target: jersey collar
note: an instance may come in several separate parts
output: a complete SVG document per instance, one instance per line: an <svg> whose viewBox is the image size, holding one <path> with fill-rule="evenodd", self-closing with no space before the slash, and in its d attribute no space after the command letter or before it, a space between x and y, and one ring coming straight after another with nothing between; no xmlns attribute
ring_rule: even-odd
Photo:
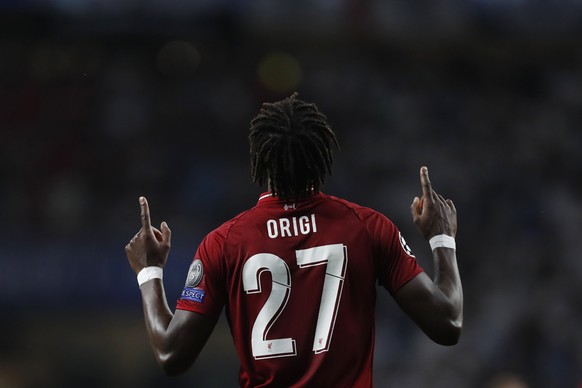
<svg viewBox="0 0 582 388"><path fill-rule="evenodd" d="M263 192L265 193L261 193L258 199L258 202L256 203L260 203L260 202L265 200L269 198L273 198L278 200L278 197L272 195L272 193L268 192Z"/></svg>
<svg viewBox="0 0 582 388"><path fill-rule="evenodd" d="M281 201L277 195L274 195L270 192L264 192L262 193L261 193L258 199L257 204L276 202ZM322 192L318 192L320 193L315 193L307 197L300 200L301 201L303 201L307 199L311 199L319 196L322 195Z"/></svg>

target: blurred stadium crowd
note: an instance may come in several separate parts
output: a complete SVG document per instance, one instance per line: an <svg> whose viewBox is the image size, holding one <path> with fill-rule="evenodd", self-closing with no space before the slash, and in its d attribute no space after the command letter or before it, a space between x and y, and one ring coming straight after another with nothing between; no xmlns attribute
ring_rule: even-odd
<svg viewBox="0 0 582 388"><path fill-rule="evenodd" d="M261 189L250 182L246 140L248 125L263 101L275 101L297 90L303 99L316 102L330 119L342 146L325 191L382 211L400 227L425 269L431 274L430 251L412 225L408 207L419 190L418 167L428 164L435 189L454 200L459 213L458 253L465 290L465 330L459 346L446 349L433 344L402 314L387 295L379 295L375 375L378 387L574 387L582 385L582 266L578 241L582 228L582 5L581 1L486 0L430 2L325 0L239 2L234 0L185 2L175 1L32 1L0 3L0 329L0 387L167 386L146 343L137 286L122 249L139 228L138 195L148 196L154 222L168 221L173 231L173 248L165 276L169 304L177 297L196 246L205 233L255 202ZM170 380L176 386L236 386L237 366L226 327L221 323L196 367L185 376Z"/></svg>

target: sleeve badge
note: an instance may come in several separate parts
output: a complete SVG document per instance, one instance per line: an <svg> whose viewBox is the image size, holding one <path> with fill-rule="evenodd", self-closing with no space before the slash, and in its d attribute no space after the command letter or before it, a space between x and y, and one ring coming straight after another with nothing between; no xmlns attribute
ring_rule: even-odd
<svg viewBox="0 0 582 388"><path fill-rule="evenodd" d="M203 267L202 263L200 259L196 258L191 265L189 269L186 281L186 286L192 288L196 287L202 280L204 274Z"/></svg>

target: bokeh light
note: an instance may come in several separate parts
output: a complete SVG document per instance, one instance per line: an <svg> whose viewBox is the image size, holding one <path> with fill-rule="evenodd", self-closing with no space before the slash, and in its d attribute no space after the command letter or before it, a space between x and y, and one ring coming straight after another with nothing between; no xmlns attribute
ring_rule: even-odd
<svg viewBox="0 0 582 388"><path fill-rule="evenodd" d="M294 56L286 52L278 51L268 53L260 62L257 71L258 77L262 85L269 90L282 93L297 89L302 79L302 72L300 63Z"/></svg>
<svg viewBox="0 0 582 388"><path fill-rule="evenodd" d="M159 71L166 76L172 78L179 78L192 77L195 73L197 68L200 63L201 57L200 53L194 46L194 45L186 41L177 40L166 43L159 51L156 62Z"/></svg>

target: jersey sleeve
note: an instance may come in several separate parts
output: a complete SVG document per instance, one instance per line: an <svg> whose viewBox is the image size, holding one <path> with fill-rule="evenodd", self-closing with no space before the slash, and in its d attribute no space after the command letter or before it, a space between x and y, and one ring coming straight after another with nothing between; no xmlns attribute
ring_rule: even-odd
<svg viewBox="0 0 582 388"><path fill-rule="evenodd" d="M177 302L176 308L190 311L202 314L214 319L218 318L225 303L226 291L224 273L222 266L223 245L225 240L225 228L221 227L208 234L201 243L196 252L192 263L189 269L185 286Z"/></svg>
<svg viewBox="0 0 582 388"><path fill-rule="evenodd" d="M392 221L383 215L379 213L371 211L366 218L367 224L375 245L375 251L378 282L392 294L396 293L401 287L423 271L401 233Z"/></svg>

